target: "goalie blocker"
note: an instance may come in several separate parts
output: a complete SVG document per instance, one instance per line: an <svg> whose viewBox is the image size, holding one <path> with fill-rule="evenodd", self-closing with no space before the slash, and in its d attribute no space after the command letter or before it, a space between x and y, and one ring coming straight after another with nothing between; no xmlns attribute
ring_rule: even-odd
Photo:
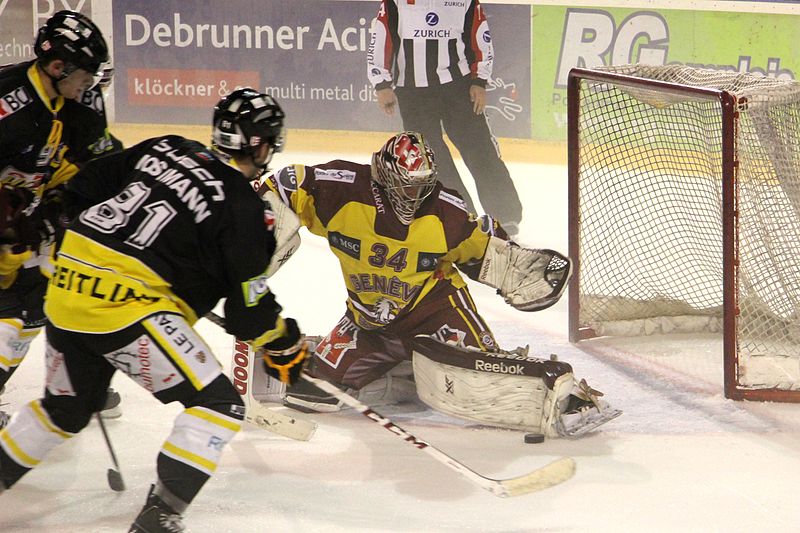
<svg viewBox="0 0 800 533"><path fill-rule="evenodd" d="M549 436L577 437L622 414L598 398L603 394L590 388L584 380L575 381L571 365L563 362L533 358L517 352L489 353L442 343L429 337L416 337L412 344L414 374L419 398L429 406L447 414L493 426L536 432Z"/></svg>

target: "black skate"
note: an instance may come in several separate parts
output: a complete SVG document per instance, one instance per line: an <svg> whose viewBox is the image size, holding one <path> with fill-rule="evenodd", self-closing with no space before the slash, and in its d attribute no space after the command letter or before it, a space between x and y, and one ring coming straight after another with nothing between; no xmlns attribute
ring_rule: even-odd
<svg viewBox="0 0 800 533"><path fill-rule="evenodd" d="M150 491L146 503L130 528L128 533L179 533L187 531L182 521L182 516L176 512L154 493L155 486L151 485Z"/></svg>

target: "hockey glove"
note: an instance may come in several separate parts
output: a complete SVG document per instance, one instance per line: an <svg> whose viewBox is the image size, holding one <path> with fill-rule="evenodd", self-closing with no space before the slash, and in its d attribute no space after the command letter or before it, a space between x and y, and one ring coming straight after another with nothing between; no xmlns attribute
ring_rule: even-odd
<svg viewBox="0 0 800 533"><path fill-rule="evenodd" d="M19 270L23 265L32 255L31 250L26 250L20 253L15 253L10 245L3 245L0 249L0 289L6 289L12 285L16 279Z"/></svg>
<svg viewBox="0 0 800 533"><path fill-rule="evenodd" d="M571 274L571 263L568 258L552 250L544 249L530 249L519 246L512 242L492 237L486 251L477 280L496 289L509 305L523 311L539 311L556 303L565 290Z"/></svg>
<svg viewBox="0 0 800 533"><path fill-rule="evenodd" d="M310 344L300 332L296 322L288 317L285 321L288 332L282 337L264 345L259 348L259 353L263 358L265 370L267 374L289 385L295 384L304 368L304 364L310 353Z"/></svg>

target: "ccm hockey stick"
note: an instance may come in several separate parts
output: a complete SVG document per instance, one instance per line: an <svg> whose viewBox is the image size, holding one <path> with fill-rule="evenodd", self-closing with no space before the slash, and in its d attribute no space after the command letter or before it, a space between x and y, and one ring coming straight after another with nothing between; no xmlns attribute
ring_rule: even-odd
<svg viewBox="0 0 800 533"><path fill-rule="evenodd" d="M258 427L295 440L308 441L313 435L317 427L315 422L296 418L280 413L265 406L253 396L251 384L257 358L248 344L236 339L234 341L232 366L231 370L233 384L242 397L245 404L245 421ZM205 318L224 329L225 325L225 319L214 313L208 313Z"/></svg>
<svg viewBox="0 0 800 533"><path fill-rule="evenodd" d="M301 376L325 392L330 394L399 437L417 448L426 452L437 460L463 476L473 483L499 497L511 497L539 491L559 484L569 479L574 475L577 466L571 457L563 457L524 475L507 479L494 479L479 474L425 441L421 440L337 387L325 381L313 377L304 372Z"/></svg>
<svg viewBox="0 0 800 533"><path fill-rule="evenodd" d="M416 437L337 387L323 380L317 379L304 372L300 375L306 380L338 399L417 448L426 452L440 462L459 473L475 484L499 497L511 497L539 491L559 484L571 478L575 474L576 464L572 458L563 457L524 475L507 479L493 479L477 473L462 463L451 457L432 445ZM205 318L224 328L224 318L210 312Z"/></svg>

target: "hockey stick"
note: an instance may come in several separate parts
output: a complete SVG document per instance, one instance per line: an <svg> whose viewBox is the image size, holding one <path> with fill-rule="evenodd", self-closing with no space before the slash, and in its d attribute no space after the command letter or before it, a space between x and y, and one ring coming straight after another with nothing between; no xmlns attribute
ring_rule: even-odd
<svg viewBox="0 0 800 533"><path fill-rule="evenodd" d="M525 475L507 479L494 479L479 474L425 441L419 439L337 387L325 381L313 377L304 372L302 377L324 391L330 394L417 448L426 452L437 460L459 473L475 484L499 497L511 497L538 491L557 485L569 479L574 475L576 468L575 461L569 457L563 457Z"/></svg>
<svg viewBox="0 0 800 533"><path fill-rule="evenodd" d="M251 377L255 368L255 358L248 344L235 340L233 351L233 358L231 371L233 384L242 397L245 404L245 421L258 427L295 440L308 441L313 435L317 427L315 422L296 418L280 413L265 406L252 395ZM205 318L224 329L225 325L225 319L214 313L208 313Z"/></svg>
<svg viewBox="0 0 800 533"><path fill-rule="evenodd" d="M109 486L113 491L120 492L126 489L121 473L118 461L112 445L102 417L98 411L95 415L98 422L105 441L113 462L115 468L109 468L107 472L107 478Z"/></svg>
<svg viewBox="0 0 800 533"><path fill-rule="evenodd" d="M525 475L507 479L494 479L479 474L425 441L419 439L332 384L312 377L305 372L300 375L306 380L358 411L365 416L419 449L423 450L440 462L451 468L482 488L499 497L511 497L534 492L554 486L572 478L577 467L573 458L563 457ZM224 318L210 312L205 318L224 328L225 323Z"/></svg>

